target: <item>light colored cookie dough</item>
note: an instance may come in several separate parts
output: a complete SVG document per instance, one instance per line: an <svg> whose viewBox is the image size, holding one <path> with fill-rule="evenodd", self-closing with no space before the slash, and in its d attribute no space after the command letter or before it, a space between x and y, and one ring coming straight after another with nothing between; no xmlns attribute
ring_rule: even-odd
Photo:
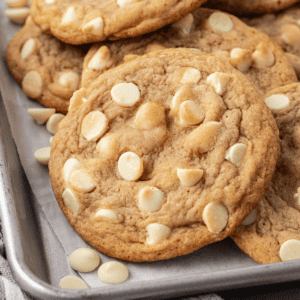
<svg viewBox="0 0 300 300"><path fill-rule="evenodd" d="M23 89L24 93L30 98L49 108L53 108L62 113L67 113L69 105L69 101L75 91L80 87L83 60L89 46L76 46L68 45L47 34L42 33L42 31L33 21L31 17L27 17L25 26L15 35L11 39L7 47L5 57L8 69L14 78Z"/></svg>
<svg viewBox="0 0 300 300"><path fill-rule="evenodd" d="M300 259L300 174L300 125L299 121L300 111L300 84L296 83L280 88L276 89L266 94L265 99L276 96L277 102L281 101L286 104L286 96L289 100L289 105L284 105L282 109L273 111L279 129L280 137L280 152L275 172L270 185L262 200L255 209L244 222L231 236L236 244L246 253L256 261L263 264L289 260Z"/></svg>
<svg viewBox="0 0 300 300"><path fill-rule="evenodd" d="M269 183L275 166L278 150L278 131L272 114L257 91L246 77L227 63L210 54L189 49L180 48L153 52L110 70L100 76L80 94L88 100L72 108L61 123L52 143L49 167L52 186L59 205L70 223L83 239L100 252L126 261L152 261L166 259L190 253L208 244L225 238L238 226L260 200ZM88 140L83 134L87 129L83 122L87 116L97 112L105 115L108 121L106 133L97 127L100 134L96 139ZM196 124L181 122L180 111L185 101L193 101L204 117ZM122 102L115 101L112 90L120 84L125 84L119 93L128 97L126 103L134 103L124 107ZM208 78L213 78L222 85L222 95L218 94ZM197 73L201 76L191 76L189 83L182 83L182 78ZM137 86L139 97L137 102L136 91L129 95L127 91L132 91L132 85ZM174 109L179 98L183 101L178 110ZM232 148L230 159L226 158L227 151ZM89 127L92 131L94 124L90 123ZM175 96L180 89L181 96ZM246 145L246 150L240 144Z"/></svg>

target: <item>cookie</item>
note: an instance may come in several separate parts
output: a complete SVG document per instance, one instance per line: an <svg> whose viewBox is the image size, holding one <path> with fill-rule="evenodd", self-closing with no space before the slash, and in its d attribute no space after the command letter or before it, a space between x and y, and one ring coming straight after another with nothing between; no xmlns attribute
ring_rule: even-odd
<svg viewBox="0 0 300 300"><path fill-rule="evenodd" d="M33 0L31 4L31 14L35 22L45 30L50 32L62 41L72 44L80 44L106 40L107 39L116 39L132 37L154 31L170 23L179 19L199 7L205 0L184 0L180 1L176 0L146 1L142 0L115 0L111 1L101 0L86 0L82 1L74 0Z"/></svg>
<svg viewBox="0 0 300 300"><path fill-rule="evenodd" d="M246 25L237 18L231 15L217 11L200 8L199 9L180 20L154 33L128 40L123 40L112 42L101 43L92 47L85 58L83 66L82 86L86 86L96 77L108 69L134 58L138 55L142 55L157 50L165 48L171 48L184 47L197 49L214 54L225 60L230 60L231 64L246 75L255 86L263 92L297 81L295 72L282 51L269 37Z"/></svg>
<svg viewBox="0 0 300 300"><path fill-rule="evenodd" d="M279 11L289 7L300 0L248 0L244 1L232 0L209 0L205 5L206 7L222 10L239 16L246 15L264 14L267 13Z"/></svg>
<svg viewBox="0 0 300 300"><path fill-rule="evenodd" d="M262 264L284 261L292 259L300 259L300 253L299 249L300 239L300 188L300 112L300 83L295 83L274 90L266 94L265 99L266 103L270 106L274 114L279 129L280 137L280 152L274 175L265 195L263 199L257 206L243 225L239 226L238 228L231 236L235 243L246 253L256 261Z"/></svg>
<svg viewBox="0 0 300 300"><path fill-rule="evenodd" d="M14 78L23 89L24 93L30 98L49 108L55 108L58 112L67 113L69 105L69 101L73 94L80 86L83 60L88 50L88 46L76 46L68 45L47 34L42 33L41 28L34 24L32 17L28 17L25 26L16 34L11 39L8 44L5 55L7 66L10 72Z"/></svg>
<svg viewBox="0 0 300 300"><path fill-rule="evenodd" d="M278 131L272 114L248 79L229 64L222 62L215 56L196 50L180 48L153 52L120 65L102 74L87 87L76 92L72 98L69 112L59 125L59 129L52 142L49 166L52 187L59 205L72 226L86 242L102 253L128 261L152 261L166 259L190 253L206 245L226 238L260 200L271 178L278 154Z"/></svg>

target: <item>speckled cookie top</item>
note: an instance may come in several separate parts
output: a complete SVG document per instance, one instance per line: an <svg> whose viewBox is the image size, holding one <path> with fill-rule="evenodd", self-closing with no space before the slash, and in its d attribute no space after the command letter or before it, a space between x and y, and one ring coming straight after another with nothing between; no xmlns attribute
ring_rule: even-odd
<svg viewBox="0 0 300 300"><path fill-rule="evenodd" d="M179 19L200 6L206 0L185 0L181 1L175 0L147 1L149 0L68 0L33 0L31 3L31 13L36 23L42 26L43 30L50 31L58 38L65 42L72 44L80 44L105 40L132 37L151 32Z"/></svg>
<svg viewBox="0 0 300 300"><path fill-rule="evenodd" d="M78 90L80 83L84 57L88 50L88 46L76 46L68 45L47 34L42 33L41 29L34 23L31 17L28 17L25 26L15 35L11 39L7 47L5 57L8 69L14 78L21 86L24 92L28 97L37 101L47 108L55 108L58 112L67 113L69 105L69 101L74 91Z"/></svg>
<svg viewBox="0 0 300 300"><path fill-rule="evenodd" d="M154 33L128 40L123 40L112 42L107 42L96 45L91 48L84 61L84 69L82 79L82 86L85 86L97 76L110 68L141 55L157 50L165 48L172 48L183 47L192 48L217 55L219 58L230 61L233 66L245 74L256 87L264 92L297 81L295 72L282 51L268 36L246 25L237 18L231 15L224 13L206 9L200 8L182 19Z"/></svg>
<svg viewBox="0 0 300 300"><path fill-rule="evenodd" d="M135 261L149 261L165 259L189 253L228 236L260 200L271 178L278 152L278 136L276 124L271 113L249 81L229 64L222 62L216 57L197 50L179 48L154 52L107 71L87 87L74 94L68 115L59 125L59 130L52 143L49 167L52 185L57 201L71 224L82 237L95 248L104 253L124 260Z"/></svg>
<svg viewBox="0 0 300 300"><path fill-rule="evenodd" d="M273 107L273 112L279 129L280 137L280 151L276 169L271 182L263 199L252 213L252 221L246 225L240 225L231 237L241 249L259 263L269 263L283 261L293 259L300 259L300 253L299 249L300 239L300 171L300 96L300 83L295 83L275 90L266 94L265 98L267 103Z"/></svg>

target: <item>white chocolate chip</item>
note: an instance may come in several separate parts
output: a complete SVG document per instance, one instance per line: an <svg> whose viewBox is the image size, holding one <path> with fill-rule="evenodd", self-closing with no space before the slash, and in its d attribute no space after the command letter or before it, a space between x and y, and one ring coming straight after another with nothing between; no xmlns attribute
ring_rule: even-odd
<svg viewBox="0 0 300 300"><path fill-rule="evenodd" d="M207 78L207 84L212 86L217 94L222 95L224 92L228 84L230 79L230 75L225 73L220 72L216 72L212 74L210 74Z"/></svg>
<svg viewBox="0 0 300 300"><path fill-rule="evenodd" d="M24 92L29 98L36 99L42 95L42 86L43 84L42 79L39 73L35 71L29 71L24 77L22 83L22 88Z"/></svg>
<svg viewBox="0 0 300 300"><path fill-rule="evenodd" d="M47 4L51 4L55 2L55 0L45 0L46 5Z"/></svg>
<svg viewBox="0 0 300 300"><path fill-rule="evenodd" d="M21 51L21 58L24 59L31 55L36 49L36 41L32 38L31 38L27 40L24 44Z"/></svg>
<svg viewBox="0 0 300 300"><path fill-rule="evenodd" d="M51 136L53 137L50 137L49 141L51 145L53 141L53 138L55 137Z"/></svg>
<svg viewBox="0 0 300 300"><path fill-rule="evenodd" d="M26 19L28 16L30 12L29 8L25 7L21 8L12 8L6 9L5 14L6 12L7 17L13 22L17 24L24 24Z"/></svg>
<svg viewBox="0 0 300 300"><path fill-rule="evenodd" d="M114 157L117 153L118 147L118 141L117 136L113 135L112 133L101 138L96 147L96 149L100 154L110 158Z"/></svg>
<svg viewBox="0 0 300 300"><path fill-rule="evenodd" d="M110 52L107 46L101 46L93 56L89 62L88 64L88 68L91 69L98 70L102 70L111 66L112 63L111 60Z"/></svg>
<svg viewBox="0 0 300 300"><path fill-rule="evenodd" d="M129 5L135 1L133 0L117 0L117 2L118 6L122 8Z"/></svg>
<svg viewBox="0 0 300 300"><path fill-rule="evenodd" d="M88 289L88 287L84 281L78 277L69 275L64 277L60 280L59 287L65 289Z"/></svg>
<svg viewBox="0 0 300 300"><path fill-rule="evenodd" d="M50 157L50 147L44 147L46 148L42 148L35 151L34 156L35 159L42 164L47 165L48 165Z"/></svg>
<svg viewBox="0 0 300 300"><path fill-rule="evenodd" d="M6 5L9 7L26 7L28 5L28 1L26 0L6 0Z"/></svg>
<svg viewBox="0 0 300 300"><path fill-rule="evenodd" d="M65 163L63 167L63 175L66 185L69 182L71 175L73 172L81 168L82 166L82 165L77 159L73 158L69 158Z"/></svg>
<svg viewBox="0 0 300 300"><path fill-rule="evenodd" d="M150 245L154 245L159 243L166 239L170 236L171 230L169 227L162 224L157 223L154 223L147 225L146 228L148 235L147 239L146 240L146 244Z"/></svg>
<svg viewBox="0 0 300 300"><path fill-rule="evenodd" d="M250 68L252 64L252 54L250 50L248 49L235 48L231 50L230 55L230 63L236 68L240 71L244 73L248 71Z"/></svg>
<svg viewBox="0 0 300 300"><path fill-rule="evenodd" d="M235 165L239 166L240 164L243 160L247 150L247 146L245 144L241 143L236 143L227 150L225 154L225 159L228 160Z"/></svg>
<svg viewBox="0 0 300 300"><path fill-rule="evenodd" d="M40 125L44 124L54 113L55 115L55 109L53 108L33 108L27 110L28 114Z"/></svg>
<svg viewBox="0 0 300 300"><path fill-rule="evenodd" d="M164 194L161 190L155 187L144 187L139 193L139 209L143 211L153 212L157 211L161 208L163 201Z"/></svg>
<svg viewBox="0 0 300 300"><path fill-rule="evenodd" d="M68 8L68 9L64 15L62 19L61 24L64 25L74 24L79 21L78 17L75 10L75 7L72 6Z"/></svg>
<svg viewBox="0 0 300 300"><path fill-rule="evenodd" d="M154 102L150 101L141 106L138 111L135 118L134 123L136 128L142 129L149 130L162 124L165 122L165 111L164 107L161 106Z"/></svg>
<svg viewBox="0 0 300 300"><path fill-rule="evenodd" d="M288 107L290 103L290 101L288 97L286 95L282 94L275 94L265 99L265 102L266 104L272 111L277 112Z"/></svg>
<svg viewBox="0 0 300 300"><path fill-rule="evenodd" d="M203 175L203 170L199 169L177 169L177 175L182 185L189 187L196 185L199 182Z"/></svg>
<svg viewBox="0 0 300 300"><path fill-rule="evenodd" d="M104 30L104 22L102 18L100 17L98 17L90 21L86 24L84 25L82 29L84 33L90 33L97 36L103 36Z"/></svg>
<svg viewBox="0 0 300 300"><path fill-rule="evenodd" d="M71 267L75 270L81 272L90 272L94 270L99 266L100 262L100 258L96 251L92 249L88 248L79 248L71 253L69 260Z"/></svg>
<svg viewBox="0 0 300 300"><path fill-rule="evenodd" d="M53 134L56 134L58 130L58 126L60 122L64 119L65 115L58 113L54 113L49 119L46 124L46 127L49 132Z"/></svg>
<svg viewBox="0 0 300 300"><path fill-rule="evenodd" d="M87 140L88 141L95 141L99 139L100 137L104 135L108 128L108 120L107 118L102 112L98 111L92 111L84 117L81 126L81 133Z"/></svg>
<svg viewBox="0 0 300 300"><path fill-rule="evenodd" d="M111 93L112 99L118 104L123 107L130 107L134 105L139 101L140 97L140 92L138 86L137 86L133 83L119 83L112 88Z"/></svg>
<svg viewBox="0 0 300 300"><path fill-rule="evenodd" d="M262 68L269 67L273 66L275 61L275 57L272 51L269 49L268 45L262 42L263 43L258 44L255 51L253 52L252 57L254 64L258 67Z"/></svg>
<svg viewBox="0 0 300 300"><path fill-rule="evenodd" d="M281 36L285 43L289 44L290 45L296 45L300 44L300 29L297 25L291 24L287 24L282 27L281 32L282 32Z"/></svg>
<svg viewBox="0 0 300 300"><path fill-rule="evenodd" d="M172 27L179 29L182 33L186 35L190 34L191 29L194 21L194 18L192 14L191 13L189 14L183 18L177 21L172 24Z"/></svg>
<svg viewBox="0 0 300 300"><path fill-rule="evenodd" d="M129 181L134 181L138 179L142 175L143 171L143 160L136 154L132 152L126 152L121 155L118 161L118 170L122 178Z"/></svg>
<svg viewBox="0 0 300 300"><path fill-rule="evenodd" d="M226 209L222 204L217 204L211 203L207 205L206 206L203 212L203 219L209 231L213 233L218 233L220 232L226 227L228 219L228 213Z"/></svg>
<svg viewBox="0 0 300 300"><path fill-rule="evenodd" d="M81 88L81 89L74 92L70 100L70 102L69 106L68 111L70 111L77 107L84 105L82 104L87 100L84 98L86 95L86 90L85 88Z"/></svg>
<svg viewBox="0 0 300 300"><path fill-rule="evenodd" d="M160 44L156 43L154 43L147 45L147 46L145 50L146 55L147 54L152 52L166 49L166 47Z"/></svg>
<svg viewBox="0 0 300 300"><path fill-rule="evenodd" d="M195 125L200 123L204 120L205 116L203 111L201 111L199 107L195 102L191 100L188 100L183 102L180 106L179 117L180 115L180 123L184 126L188 126Z"/></svg>
<svg viewBox="0 0 300 300"><path fill-rule="evenodd" d="M184 84L194 84L198 83L202 76L201 75L200 71L194 68L188 67L184 72L182 77L181 79L181 83Z"/></svg>
<svg viewBox="0 0 300 300"><path fill-rule="evenodd" d="M84 193L90 192L94 190L96 186L95 183L91 177L86 173L80 170L75 170L71 173L70 177L69 182L72 188L80 192L86 192Z"/></svg>
<svg viewBox="0 0 300 300"><path fill-rule="evenodd" d="M210 15L209 20L208 20L210 25L212 28L222 32L228 32L233 29L233 23L231 19L227 14L220 12L216 12Z"/></svg>
<svg viewBox="0 0 300 300"><path fill-rule="evenodd" d="M102 264L98 270L98 276L102 282L112 284L120 283L124 281L128 278L129 273L127 267L123 264L119 262L115 261L110 261L103 264Z"/></svg>
<svg viewBox="0 0 300 300"><path fill-rule="evenodd" d="M171 110L173 114L178 114L180 107L181 103L188 100L192 97L192 91L190 87L188 86L184 86L180 87L178 91L177 91L172 99L171 106Z"/></svg>
<svg viewBox="0 0 300 300"><path fill-rule="evenodd" d="M78 213L80 208L79 203L76 197L73 192L70 188L66 188L63 193L62 196L65 206L69 209L74 213Z"/></svg>
<svg viewBox="0 0 300 300"><path fill-rule="evenodd" d="M118 218L114 211L113 211L110 209L100 209L96 212L95 217L97 218L101 217L105 217L110 219L113 220L118 221Z"/></svg>
<svg viewBox="0 0 300 300"><path fill-rule="evenodd" d="M80 79L80 76L75 72L69 71L60 76L59 80L59 84L64 87L67 88L72 91L76 91L78 88L79 83Z"/></svg>
<svg viewBox="0 0 300 300"><path fill-rule="evenodd" d="M281 245L279 255L282 261L288 261L293 260L300 259L300 241L295 239L291 239L286 241Z"/></svg>
<svg viewBox="0 0 300 300"><path fill-rule="evenodd" d="M254 223L255 219L256 221L257 212L258 211L254 208L251 212L244 220L241 224L242 225L246 226L251 224Z"/></svg>

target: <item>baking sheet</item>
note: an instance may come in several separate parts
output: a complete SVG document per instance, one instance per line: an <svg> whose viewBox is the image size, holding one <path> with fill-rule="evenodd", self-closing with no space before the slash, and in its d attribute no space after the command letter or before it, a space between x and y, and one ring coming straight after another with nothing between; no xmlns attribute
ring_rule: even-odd
<svg viewBox="0 0 300 300"><path fill-rule="evenodd" d="M27 113L27 108L42 107L37 103L28 99L7 71L4 60L4 51L9 39L20 27L11 23L4 15L5 3L0 1L0 53L1 57L0 66L0 89L13 136L21 162L33 192L32 200L35 204L37 215L42 215L50 221L46 226L50 226L60 242L65 254L65 263L59 268L64 270L57 273L57 268L51 267L51 263L57 263L55 251L47 252L52 258L45 259L47 271L43 270L42 266L36 268L41 272L29 281L28 276L30 269L25 272L24 277L19 277L22 287L33 294L38 292L34 285L43 286L43 291L38 289L39 293L46 293L43 298L58 295L64 299L66 293L77 299L82 299L83 295L87 296L102 295L101 299L118 299L145 297L151 295L161 295L168 296L198 292L203 292L237 286L245 286L291 280L300 279L300 261L279 263L266 266L260 266L236 247L230 239L207 246L189 255L164 261L149 263L125 263L130 273L129 279L122 284L113 286L100 282L95 272L88 274L79 274L93 289L74 293L57 289L60 278L65 275L74 273L66 262L68 257L76 248L88 246L76 233L67 221L57 204L51 188L47 167L42 166L34 159L33 154L37 149L50 146L49 139L51 135L44 126L37 125ZM12 228L12 234L14 234L15 244L11 243L11 249L16 255L16 261L10 261L16 271L23 262L25 247L17 248L17 241L23 237L16 234L16 228ZM22 213L13 217L11 213L6 222L13 222L14 217L21 226L27 220L21 217ZM102 263L113 259L99 253ZM26 198L18 194L19 200L26 208ZM11 157L11 151L7 151L5 155L8 161ZM45 256L45 251L42 247L38 253ZM29 231L34 229L33 223L27 227ZM43 240L44 232L36 233ZM51 284L44 286L38 279ZM26 262L26 266L32 269L32 263ZM22 194L22 190L16 185L17 192ZM14 204L6 204L12 210ZM264 276L263 282L258 276ZM6 196L7 201L13 201ZM19 178L22 182L26 179ZM49 275L41 275L45 272ZM6 130L5 135L9 134Z"/></svg>

